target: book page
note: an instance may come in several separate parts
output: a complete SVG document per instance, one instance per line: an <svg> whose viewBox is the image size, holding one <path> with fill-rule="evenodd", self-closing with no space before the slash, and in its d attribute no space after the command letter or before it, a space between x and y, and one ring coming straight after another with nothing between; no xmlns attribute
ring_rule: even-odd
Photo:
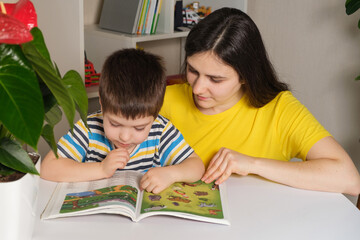
<svg viewBox="0 0 360 240"><path fill-rule="evenodd" d="M224 185L216 185L213 183L207 184L201 181L198 181L193 183L184 183L182 182L173 184L159 194L154 194L144 191L142 199L142 205L140 211L141 216L140 219L148 216L162 214L194 219L195 220L226 224L230 224L227 218L227 204Z"/></svg>
<svg viewBox="0 0 360 240"><path fill-rule="evenodd" d="M47 219L51 218L73 216L100 213L116 213L125 215L133 218L137 202L139 190L139 182L143 174L133 171L117 171L112 178L87 182L63 183L59 183L56 188L55 191L42 215L42 219Z"/></svg>

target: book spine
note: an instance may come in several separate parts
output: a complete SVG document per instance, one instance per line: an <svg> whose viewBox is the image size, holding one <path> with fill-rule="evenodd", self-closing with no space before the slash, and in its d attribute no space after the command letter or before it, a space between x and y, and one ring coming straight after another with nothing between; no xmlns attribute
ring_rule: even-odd
<svg viewBox="0 0 360 240"><path fill-rule="evenodd" d="M158 14L159 5L159 1L161 0L157 0L156 3L156 4L155 8L152 22L150 32L150 34L153 34L154 33L154 29L156 21L156 18Z"/></svg>
<svg viewBox="0 0 360 240"><path fill-rule="evenodd" d="M143 27L141 33L141 34L145 34L147 24L148 20L149 13L149 9L151 2L151 1L155 1L153 0L148 0L147 6L145 14Z"/></svg>
<svg viewBox="0 0 360 240"><path fill-rule="evenodd" d="M137 34L141 34L141 32L143 24L144 17L146 9L146 7L148 0L144 0L143 3L142 7L141 14L138 25Z"/></svg>
<svg viewBox="0 0 360 240"><path fill-rule="evenodd" d="M139 0L137 12L135 21L137 21L134 24L132 32L132 34L136 34L138 29L140 19L141 15L142 8L143 2L143 0Z"/></svg>
<svg viewBox="0 0 360 240"><path fill-rule="evenodd" d="M149 10L150 14L149 12L148 23L146 29L146 34L150 34L151 32L151 30L153 22L154 17L156 13L156 8L158 0L152 0L151 6Z"/></svg>
<svg viewBox="0 0 360 240"><path fill-rule="evenodd" d="M156 34L156 32L158 24L159 16L161 12L161 8L162 6L163 0L158 0L160 1L159 4L158 13L156 17L156 21L154 30L154 34Z"/></svg>

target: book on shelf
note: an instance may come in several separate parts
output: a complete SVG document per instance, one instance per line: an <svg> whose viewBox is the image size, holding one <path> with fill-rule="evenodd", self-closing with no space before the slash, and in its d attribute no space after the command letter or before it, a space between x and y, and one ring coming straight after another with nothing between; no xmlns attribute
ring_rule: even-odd
<svg viewBox="0 0 360 240"><path fill-rule="evenodd" d="M140 190L139 183L143 174L135 171L117 171L112 178L86 182L67 183L65 182L58 183L46 207L41 215L41 219L48 219L86 215L103 213L108 214L117 214L129 217L132 221L137 222L144 218L157 215L165 215L207 222L230 225L228 217L226 188L226 184L216 185L212 183L208 184L201 181L190 183L179 182L172 185L158 194L150 193L146 191Z"/></svg>
<svg viewBox="0 0 360 240"><path fill-rule="evenodd" d="M149 15L149 10L151 6L151 1L155 1L153 0L147 0L145 8L144 19L141 21L143 21L140 34L145 34L146 27Z"/></svg>
<svg viewBox="0 0 360 240"><path fill-rule="evenodd" d="M99 26L104 29L122 32L132 34L136 34L137 32L138 22L142 11L143 1L145 0L104 0L103 6L100 18Z"/></svg>
<svg viewBox="0 0 360 240"><path fill-rule="evenodd" d="M144 8L144 16L138 21L142 24L139 27L137 34L155 34L156 32L157 27L162 4L163 0L143 0L148 2L144 3L143 2Z"/></svg>
<svg viewBox="0 0 360 240"><path fill-rule="evenodd" d="M161 11L162 1L164 0L158 0L158 1L155 11L153 20L151 28L151 34L155 34L156 33L157 25L159 19L159 15Z"/></svg>
<svg viewBox="0 0 360 240"><path fill-rule="evenodd" d="M150 34L152 22L153 20L155 10L157 3L158 0L150 0L150 3L147 17L145 25L145 29L144 33L146 34Z"/></svg>
<svg viewBox="0 0 360 240"><path fill-rule="evenodd" d="M139 17L137 29L137 34L142 34L142 32L144 21L145 16L149 2L149 0L143 0L141 13L140 17Z"/></svg>
<svg viewBox="0 0 360 240"><path fill-rule="evenodd" d="M149 11L151 0L145 0L143 4L144 6L144 16L142 20L141 21L140 33L139 31L138 34L145 34L146 22L149 12Z"/></svg>

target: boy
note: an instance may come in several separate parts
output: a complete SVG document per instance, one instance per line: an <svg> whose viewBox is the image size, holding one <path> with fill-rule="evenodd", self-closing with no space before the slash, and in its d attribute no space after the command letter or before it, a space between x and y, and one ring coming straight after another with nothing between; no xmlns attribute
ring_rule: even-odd
<svg viewBox="0 0 360 240"><path fill-rule="evenodd" d="M112 54L106 61L102 70L99 88L99 96L101 111L88 116L87 123L91 131L90 133L81 120L74 126L74 133L68 133L59 140L58 147L59 160L51 150L41 163L41 177L48 180L73 182L78 181L87 181L111 177L117 169L141 171L146 172L140 181L140 187L149 192L158 193L173 183L180 181L191 182L199 180L204 172L204 166L201 160L185 141L181 133L165 118L158 114L162 105L166 87L165 72L159 57L143 51L134 49L123 49Z"/></svg>

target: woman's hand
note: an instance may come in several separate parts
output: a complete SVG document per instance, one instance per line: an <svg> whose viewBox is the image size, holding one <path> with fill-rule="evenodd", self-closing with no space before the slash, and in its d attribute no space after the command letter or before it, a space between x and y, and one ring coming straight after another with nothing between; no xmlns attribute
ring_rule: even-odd
<svg viewBox="0 0 360 240"><path fill-rule="evenodd" d="M215 184L220 184L226 180L233 173L239 174L244 176L250 174L250 166L252 163L252 158L248 156L232 150L225 148L221 148L214 156L211 160L207 169L201 180L205 182L205 183L209 183L216 180Z"/></svg>
<svg viewBox="0 0 360 240"><path fill-rule="evenodd" d="M171 169L173 169L169 166L170 167L155 167L150 169L145 173L140 182L140 187L142 190L146 190L147 192L151 192L155 194L159 193L163 190L168 187L173 183L176 181L173 179L173 175Z"/></svg>
<svg viewBox="0 0 360 240"><path fill-rule="evenodd" d="M117 148L109 152L105 159L101 162L101 167L105 178L110 178L108 177L114 176L113 175L117 169L123 169L126 165L130 158L129 153L126 149L121 148Z"/></svg>

